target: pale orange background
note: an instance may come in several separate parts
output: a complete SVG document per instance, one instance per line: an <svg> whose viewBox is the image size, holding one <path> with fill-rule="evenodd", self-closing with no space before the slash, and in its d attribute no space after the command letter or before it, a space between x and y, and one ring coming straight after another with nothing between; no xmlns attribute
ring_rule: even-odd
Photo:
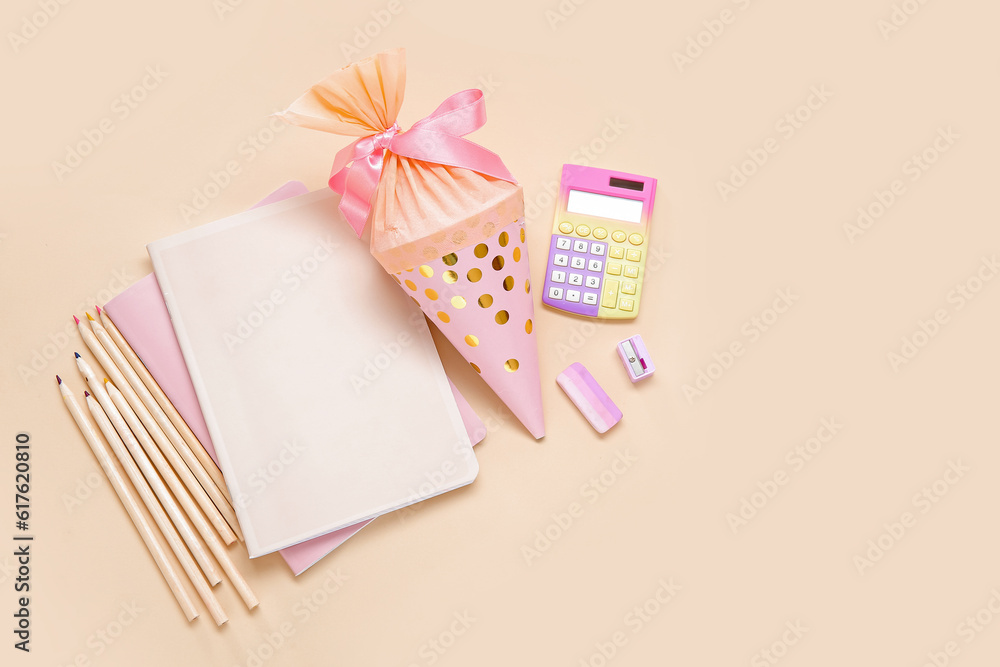
<svg viewBox="0 0 1000 667"><path fill-rule="evenodd" d="M4 664L199 665L263 665L773 665L759 651L775 649L782 665L922 665L954 640L949 665L994 665L1000 650L1000 622L986 606L1000 582L997 333L1000 280L989 281L962 309L949 293L1000 250L996 205L1000 5L988 1L904 3L915 14L885 39L877 23L892 16L893 2L541 2L242 2L220 17L212 3L72 2L15 51L9 40L40 7L36 0L5 2L0 68L4 85L0 233L0 282L3 286L0 542L11 545L14 435L29 431L33 445L33 654L12 650L12 547L0 547L0 626ZM231 622L217 630L206 615L188 626L58 397L53 375L59 371L81 392L71 353L83 347L76 333L60 337L72 317L151 270L144 243L246 208L289 178L321 188L341 139L287 127L251 159L241 145L310 84L352 59L343 53L376 12L393 16L356 55L408 46L409 77L401 124L406 127L458 89L485 86L490 122L472 138L498 152L525 187L534 283L541 284L560 166L571 161L655 176L660 181L650 242L663 259L652 260L638 320L599 326L540 308L536 317L549 436L535 443L440 337L445 364L493 431L477 451L483 471L473 486L377 522L297 580L276 555L249 562L232 549L263 603L249 614L228 583L218 588ZM604 437L597 436L557 387L554 376L573 361L583 361L623 410L625 419ZM613 351L616 340L641 332L659 370L633 387ZM59 181L51 166L106 117L115 127L80 166ZM851 244L843 228L898 178L906 189L880 218ZM716 184L770 139L779 149L725 202ZM726 515L782 471L788 480L735 535ZM940 308L947 320L911 361L895 371L888 358ZM181 208L231 159L241 170L204 210L185 220ZM854 559L907 511L916 518L878 562L860 572ZM583 511L530 566L521 551L574 503ZM844 426L798 471L785 455L814 435L826 417ZM914 182L904 165L949 127L959 138ZM148 66L167 75L124 120L111 106L142 80ZM798 298L756 341L742 330L773 303L778 289ZM683 69L674 60L725 8L731 22ZM775 125L808 100L812 86L832 93L790 137ZM969 468L933 505L913 496L944 476L951 460ZM682 588L642 624L627 616L671 580ZM625 451L636 460L601 494L583 488ZM97 638L132 601L143 610L109 645ZM701 370L720 378L692 402L682 392ZM745 350L722 374L709 366L736 340ZM82 504L65 504L88 480L97 484ZM329 596L317 593L336 572L347 579ZM985 607L981 632L959 625ZM288 634L276 651L260 648L282 628ZM324 603L304 614L302 600L314 595ZM38 375L21 378L37 353ZM549 26L561 6L568 17Z"/></svg>

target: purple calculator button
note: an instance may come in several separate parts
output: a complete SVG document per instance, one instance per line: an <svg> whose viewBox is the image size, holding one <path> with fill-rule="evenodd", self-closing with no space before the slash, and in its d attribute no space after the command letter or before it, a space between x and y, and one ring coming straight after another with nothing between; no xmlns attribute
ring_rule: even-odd
<svg viewBox="0 0 1000 667"><path fill-rule="evenodd" d="M607 243L589 242L564 236L554 235L551 243L542 295L542 300L546 305L579 315L594 317L598 315L604 264L603 259L607 251Z"/></svg>

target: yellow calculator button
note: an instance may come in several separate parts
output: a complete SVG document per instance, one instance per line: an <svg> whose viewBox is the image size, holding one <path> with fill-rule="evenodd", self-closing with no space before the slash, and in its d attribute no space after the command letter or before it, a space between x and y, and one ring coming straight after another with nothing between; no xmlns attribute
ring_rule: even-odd
<svg viewBox="0 0 1000 667"><path fill-rule="evenodd" d="M635 295L637 287L636 283L628 282L622 283L621 290L622 294L629 295Z"/></svg>
<svg viewBox="0 0 1000 667"><path fill-rule="evenodd" d="M628 299L622 298L618 305L619 309L630 312L634 309L634 299Z"/></svg>
<svg viewBox="0 0 1000 667"><path fill-rule="evenodd" d="M638 266L630 266L626 265L624 269L624 273L626 277L633 278L638 278Z"/></svg>
<svg viewBox="0 0 1000 667"><path fill-rule="evenodd" d="M637 233L632 233L628 238L629 242L633 245L641 245L644 239L642 235Z"/></svg>
<svg viewBox="0 0 1000 667"><path fill-rule="evenodd" d="M593 230L593 235L596 239L601 240L605 239L609 235L606 229L599 227Z"/></svg>
<svg viewBox="0 0 1000 667"><path fill-rule="evenodd" d="M617 263L609 263L606 270L607 274L612 275L621 275L622 269L622 265Z"/></svg>
<svg viewBox="0 0 1000 667"><path fill-rule="evenodd" d="M641 251L636 249L629 249L626 253L626 259L631 262L639 262L641 258Z"/></svg>
<svg viewBox="0 0 1000 667"><path fill-rule="evenodd" d="M584 237L588 236L591 232L591 228L585 224L581 224L576 227L576 232L579 236Z"/></svg>
<svg viewBox="0 0 1000 667"><path fill-rule="evenodd" d="M626 235L624 231L617 230L612 233L612 238L614 242L621 243L626 239Z"/></svg>
<svg viewBox="0 0 1000 667"><path fill-rule="evenodd" d="M616 305L618 294L619 281L615 280L606 280L603 288L601 306L608 308L614 308Z"/></svg>
<svg viewBox="0 0 1000 667"><path fill-rule="evenodd" d="M615 259L624 259L624 249L619 246L612 246L609 251L609 257Z"/></svg>
<svg viewBox="0 0 1000 667"><path fill-rule="evenodd" d="M568 234L572 232L574 228L572 224L573 223L565 222L560 223L558 228L560 232L564 234Z"/></svg>

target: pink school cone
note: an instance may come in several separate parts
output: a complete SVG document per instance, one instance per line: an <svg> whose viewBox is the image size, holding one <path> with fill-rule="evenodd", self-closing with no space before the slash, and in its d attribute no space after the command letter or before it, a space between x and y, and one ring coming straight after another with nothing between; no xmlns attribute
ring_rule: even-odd
<svg viewBox="0 0 1000 667"><path fill-rule="evenodd" d="M545 432L536 336L533 331L533 302L523 221L519 220L505 227L484 242L472 245L393 276L512 412L536 439L543 437Z"/></svg>

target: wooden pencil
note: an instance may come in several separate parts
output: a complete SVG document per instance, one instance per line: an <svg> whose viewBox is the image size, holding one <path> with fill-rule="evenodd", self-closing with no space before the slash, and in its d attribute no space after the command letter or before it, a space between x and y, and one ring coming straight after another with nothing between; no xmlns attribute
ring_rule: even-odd
<svg viewBox="0 0 1000 667"><path fill-rule="evenodd" d="M237 537L241 535L235 513L227 498L221 492L202 464L194 454L127 360L122 352L104 327L93 318L88 311L86 316L90 323L93 332L115 365L182 459L224 518Z"/></svg>
<svg viewBox="0 0 1000 667"><path fill-rule="evenodd" d="M168 560L162 538L156 533L143 514L135 497L118 470L111 455L91 421L86 416L67 386L56 376L64 402L87 442L114 490L118 496L143 541L157 565L189 623L199 615L194 603L172 563Z"/></svg>
<svg viewBox="0 0 1000 667"><path fill-rule="evenodd" d="M144 447L148 449L154 464L171 487L203 535L209 548L249 609L254 608L259 602L249 585L237 569L225 547L204 518L198 507L192 500L181 482L157 449L150 437L120 391L105 377L105 387L115 407L119 409L128 424L138 437Z"/></svg>
<svg viewBox="0 0 1000 667"><path fill-rule="evenodd" d="M88 395L87 403L94 419L132 483L159 527L199 596L205 604L218 626L229 620L206 580L191 556L186 550L181 539L167 517L164 510L153 493L148 483L139 470L136 463L131 457L121 437L123 433L131 433L105 392L90 382L91 389L100 391L100 395Z"/></svg>
<svg viewBox="0 0 1000 667"><path fill-rule="evenodd" d="M232 507L232 500L220 469L166 394L120 331L106 310L96 307L102 324L134 370L198 459Z"/></svg>
<svg viewBox="0 0 1000 667"><path fill-rule="evenodd" d="M170 463L226 544L231 544L236 541L236 536L219 511L147 409L128 383L92 330L84 325L74 316L81 336L104 370L106 375L112 379L122 392L156 443L160 450L167 458Z"/></svg>
<svg viewBox="0 0 1000 667"><path fill-rule="evenodd" d="M132 472L141 473L162 509L159 514L165 521L164 510L172 523L168 529L161 528L182 564L185 557L194 557L208 581L213 586L221 582L221 575L211 557L178 504L185 497L190 498L183 486L171 487L178 496L177 501L170 493L138 440L152 442L146 430L127 404L123 406L114 401L103 383L90 375L91 369L78 358L78 364L86 375L88 386L119 435L123 447L115 447L115 442L111 443L116 455L121 459L125 448L139 470L130 465ZM133 483L142 495L142 491L133 479ZM153 514L159 526L158 514ZM149 507L149 500L143 497Z"/></svg>

